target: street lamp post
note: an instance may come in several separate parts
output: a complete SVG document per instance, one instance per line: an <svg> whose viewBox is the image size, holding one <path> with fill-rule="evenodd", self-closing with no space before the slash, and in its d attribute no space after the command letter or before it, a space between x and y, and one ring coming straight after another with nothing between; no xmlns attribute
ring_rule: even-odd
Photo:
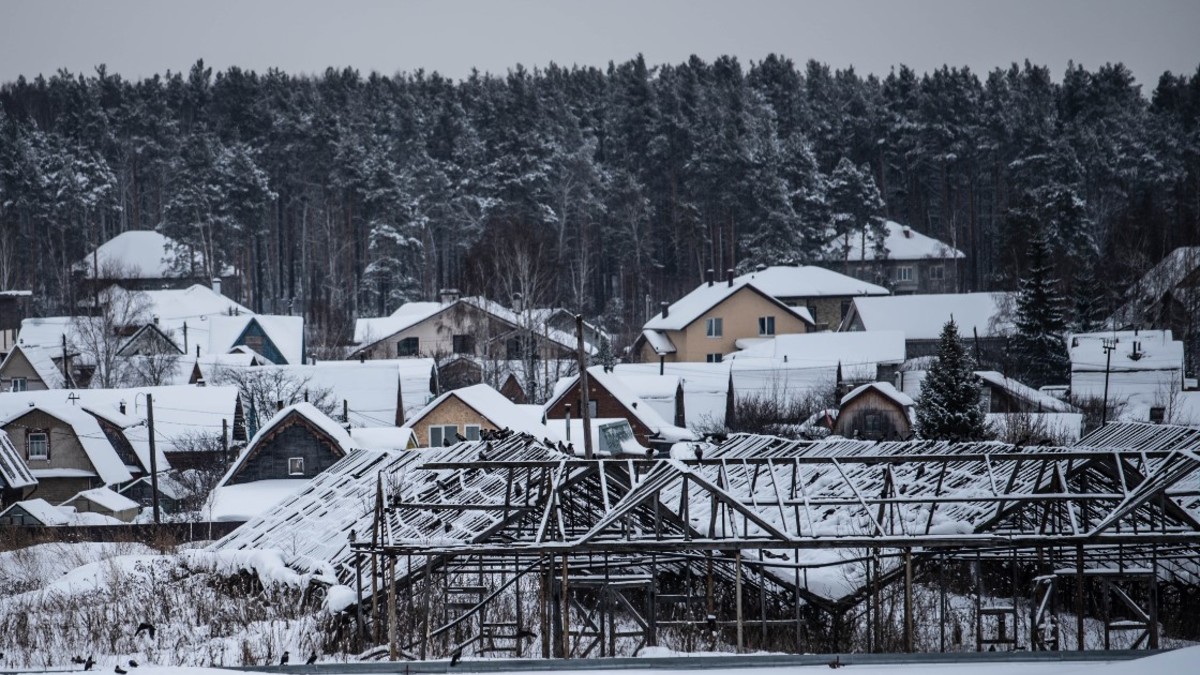
<svg viewBox="0 0 1200 675"><path fill-rule="evenodd" d="M1102 415L1102 427L1106 425L1108 409L1109 378L1111 366L1111 353L1115 350L1117 341L1115 338L1103 338L1103 349L1106 354L1105 381L1104 389Z"/></svg>

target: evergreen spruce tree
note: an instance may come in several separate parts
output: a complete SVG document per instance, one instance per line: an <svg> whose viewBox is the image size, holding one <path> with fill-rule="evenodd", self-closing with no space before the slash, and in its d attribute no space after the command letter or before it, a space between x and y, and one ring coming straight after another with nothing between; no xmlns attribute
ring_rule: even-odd
<svg viewBox="0 0 1200 675"><path fill-rule="evenodd" d="M1021 281L1017 299L1015 353L1015 365L1022 382L1036 388L1044 385L1065 383L1069 375L1069 360L1064 340L1066 325L1063 309L1063 300L1058 291L1058 281L1053 274L1048 241L1044 233L1039 230L1029 241L1030 262L1028 272Z"/></svg>
<svg viewBox="0 0 1200 675"><path fill-rule="evenodd" d="M917 404L917 432L921 438L935 440L981 440L987 436L984 413L980 405L981 386L974 372L974 362L959 336L957 326L952 319L945 324L940 339L939 351L924 380Z"/></svg>

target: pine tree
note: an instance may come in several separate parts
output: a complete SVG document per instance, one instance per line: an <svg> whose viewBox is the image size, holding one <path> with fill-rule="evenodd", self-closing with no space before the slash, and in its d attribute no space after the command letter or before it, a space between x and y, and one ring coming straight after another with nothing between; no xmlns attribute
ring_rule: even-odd
<svg viewBox="0 0 1200 675"><path fill-rule="evenodd" d="M916 408L918 435L924 439L966 441L984 439L987 434L984 413L980 405L981 386L974 372L974 362L959 336L957 326L952 319L945 324L941 335L939 350L924 380Z"/></svg>
<svg viewBox="0 0 1200 675"><path fill-rule="evenodd" d="M1064 340L1066 325L1063 309L1063 300L1058 291L1058 281L1053 275L1048 242L1043 232L1039 231L1029 241L1030 266L1026 275L1021 281L1017 301L1015 353L1015 363L1020 380L1035 388L1048 384L1058 384L1066 382L1069 375L1069 361Z"/></svg>

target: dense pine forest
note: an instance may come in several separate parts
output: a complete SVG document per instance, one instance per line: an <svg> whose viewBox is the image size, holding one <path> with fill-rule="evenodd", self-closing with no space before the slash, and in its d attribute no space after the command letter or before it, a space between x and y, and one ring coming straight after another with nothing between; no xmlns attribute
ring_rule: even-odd
<svg viewBox="0 0 1200 675"><path fill-rule="evenodd" d="M641 324L649 310L698 283L707 268L744 270L760 264L815 262L836 233L887 217L953 244L967 253L959 290L1015 289L1030 267L1028 241L1044 238L1072 322L1086 324L1117 302L1126 283L1177 246L1200 244L1200 75L1166 74L1147 92L1120 63L1089 70L1072 64L1061 74L1027 63L980 74L949 67L921 75L902 65L881 77L773 56L747 67L731 57L652 67L640 57L605 68L513 68L503 76L475 74L460 82L420 71L389 76L330 69L317 77L205 67L132 81L105 70L20 80L0 86L0 288L32 288L39 313L61 312L78 300L70 267L100 242L127 229L158 229L198 252L205 276L230 264L241 274L243 297L254 310L303 313L332 340L348 340L350 318L388 313L407 300L432 299L445 286L506 301L517 290L532 304L556 304L582 311L621 333Z"/></svg>

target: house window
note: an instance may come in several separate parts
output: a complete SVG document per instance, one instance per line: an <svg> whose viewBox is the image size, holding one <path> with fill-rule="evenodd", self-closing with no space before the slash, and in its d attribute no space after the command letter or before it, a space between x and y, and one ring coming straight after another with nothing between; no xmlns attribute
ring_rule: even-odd
<svg viewBox="0 0 1200 675"><path fill-rule="evenodd" d="M706 320L706 333L707 337L723 337L723 318L710 318Z"/></svg>
<svg viewBox="0 0 1200 675"><path fill-rule="evenodd" d="M898 282L913 281L913 268L910 266L901 266L894 269L894 280Z"/></svg>
<svg viewBox="0 0 1200 675"><path fill-rule="evenodd" d="M936 281L944 280L944 266L940 265L934 265L929 268L929 279Z"/></svg>
<svg viewBox="0 0 1200 675"><path fill-rule="evenodd" d="M851 301L847 300L842 300L840 308L840 319L844 320L850 310L851 305Z"/></svg>
<svg viewBox="0 0 1200 675"><path fill-rule="evenodd" d="M475 350L474 348L475 344L474 337L469 335L458 334L453 336L452 341L453 353L458 354L473 354Z"/></svg>
<svg viewBox="0 0 1200 675"><path fill-rule="evenodd" d="M304 475L305 472L304 467L304 457L290 457L288 461L288 472L289 476Z"/></svg>
<svg viewBox="0 0 1200 675"><path fill-rule="evenodd" d="M420 341L418 337L409 337L397 341L397 357L410 357L417 356L419 352Z"/></svg>
<svg viewBox="0 0 1200 675"><path fill-rule="evenodd" d="M49 438L46 432L39 431L37 432L29 432L26 437L27 454L27 458L31 460L38 459L49 459Z"/></svg>
<svg viewBox="0 0 1200 675"><path fill-rule="evenodd" d="M465 425L465 434L464 434L469 441L479 441L480 425Z"/></svg>
<svg viewBox="0 0 1200 675"><path fill-rule="evenodd" d="M990 387L985 386L981 388L980 395L980 407L985 413L992 412L992 391Z"/></svg>
<svg viewBox="0 0 1200 675"><path fill-rule="evenodd" d="M711 363L718 363L722 362L723 355L720 353L710 353L706 355L706 362Z"/></svg>
<svg viewBox="0 0 1200 675"><path fill-rule="evenodd" d="M447 445L451 445L456 442L457 425L434 425L428 427L429 447L439 447Z"/></svg>
<svg viewBox="0 0 1200 675"><path fill-rule="evenodd" d="M759 335L762 336L771 336L775 335L775 316L758 317Z"/></svg>
<svg viewBox="0 0 1200 675"><path fill-rule="evenodd" d="M1155 406L1150 408L1149 415L1149 421L1154 424L1163 424L1165 420L1165 407Z"/></svg>
<svg viewBox="0 0 1200 675"><path fill-rule="evenodd" d="M23 392L28 390L28 380L24 377L13 377L11 385L11 392Z"/></svg>

